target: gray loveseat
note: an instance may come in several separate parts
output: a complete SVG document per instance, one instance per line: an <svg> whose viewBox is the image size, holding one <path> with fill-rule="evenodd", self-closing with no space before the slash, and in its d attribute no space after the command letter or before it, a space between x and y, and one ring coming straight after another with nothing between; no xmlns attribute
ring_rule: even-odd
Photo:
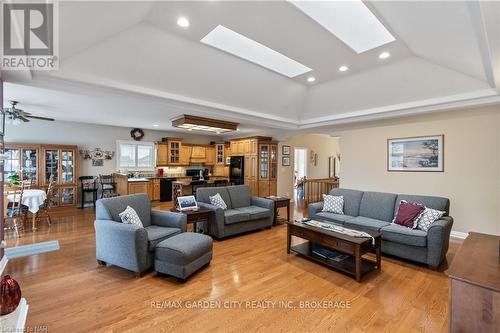
<svg viewBox="0 0 500 333"><path fill-rule="evenodd" d="M100 264L108 263L136 272L139 276L154 265L155 245L168 238L186 231L186 218L185 214L151 210L151 203L147 194L135 194L97 200L96 205L96 219L94 224L96 236L96 258ZM119 215L128 205L135 209L145 228L130 224L122 223Z"/></svg>
<svg viewBox="0 0 500 333"><path fill-rule="evenodd" d="M330 194L344 197L344 215L323 212L323 202L308 205L308 216L313 219L332 222L349 227L360 227L379 231L382 239L382 252L426 264L435 270L444 259L448 250L449 240L453 222L453 218L448 216L450 203L449 199L440 197L372 192L365 192L356 190L336 188L332 190ZM446 212L443 217L430 226L427 232L419 229L411 229L391 223L401 200L420 203L430 208Z"/></svg>
<svg viewBox="0 0 500 333"><path fill-rule="evenodd" d="M222 238L237 234L269 227L273 225L274 207L274 202L268 199L256 197L252 197L248 186L244 185L238 185L236 186L218 187L198 188L196 192L196 198L200 207L205 207L213 211L212 218L209 222L212 236L218 238ZM210 204L209 196L213 196L219 193L228 207L227 211Z"/></svg>

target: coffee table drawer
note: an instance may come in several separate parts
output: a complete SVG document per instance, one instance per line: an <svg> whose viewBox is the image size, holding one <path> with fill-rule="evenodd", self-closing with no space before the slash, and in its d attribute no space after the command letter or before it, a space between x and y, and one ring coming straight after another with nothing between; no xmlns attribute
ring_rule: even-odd
<svg viewBox="0 0 500 333"><path fill-rule="evenodd" d="M320 242L325 246L330 247L349 254L354 254L354 244L353 244L349 242L322 235L320 237Z"/></svg>
<svg viewBox="0 0 500 333"><path fill-rule="evenodd" d="M314 231L301 228L293 227L292 229L292 233L294 236L306 239L316 238L316 234Z"/></svg>

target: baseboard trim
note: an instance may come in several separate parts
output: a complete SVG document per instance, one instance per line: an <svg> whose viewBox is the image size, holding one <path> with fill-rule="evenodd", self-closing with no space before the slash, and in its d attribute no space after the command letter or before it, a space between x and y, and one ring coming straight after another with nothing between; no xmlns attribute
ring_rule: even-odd
<svg viewBox="0 0 500 333"><path fill-rule="evenodd" d="M455 231L451 231L450 237L453 238L462 239L466 239L468 235L468 233Z"/></svg>

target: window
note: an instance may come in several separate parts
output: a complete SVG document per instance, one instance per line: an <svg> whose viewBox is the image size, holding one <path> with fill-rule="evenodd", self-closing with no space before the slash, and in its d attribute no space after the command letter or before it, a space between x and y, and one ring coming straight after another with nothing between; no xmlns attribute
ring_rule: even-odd
<svg viewBox="0 0 500 333"><path fill-rule="evenodd" d="M149 169L154 169L155 165L155 144L151 142L120 141L117 141L117 169L138 169L142 170Z"/></svg>

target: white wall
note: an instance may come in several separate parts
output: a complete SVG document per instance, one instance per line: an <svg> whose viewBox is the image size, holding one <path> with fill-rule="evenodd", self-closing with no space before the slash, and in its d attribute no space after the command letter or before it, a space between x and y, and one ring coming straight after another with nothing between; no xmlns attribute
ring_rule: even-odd
<svg viewBox="0 0 500 333"><path fill-rule="evenodd" d="M486 108L451 112L392 120L380 121L362 125L353 125L340 129L334 133L341 136L342 164L340 187L387 192L443 196L451 199L451 209L450 214L455 220L453 230L461 232L473 231L500 235L500 106ZM444 172L387 172L387 139L407 137L433 135L444 134Z"/></svg>
<svg viewBox="0 0 500 333"><path fill-rule="evenodd" d="M279 143L279 159L278 164L279 164L277 184L277 194L280 196L288 196L292 197L293 193L294 151L294 147L307 148L307 178L328 178L328 158L331 156L335 156L340 152L339 139L323 134L301 134L290 139ZM282 146L287 145L291 147L290 152L290 166L282 166ZM312 151L318 155L317 165L315 167L310 161L310 155Z"/></svg>
<svg viewBox="0 0 500 333"><path fill-rule="evenodd" d="M100 125L58 121L52 122L35 120L28 123L24 123L18 126L8 125L6 129L5 142L52 144L60 144L77 145L79 149L89 149L100 148L103 150L111 150L116 152L116 140L133 140L130 136L131 128ZM185 142L205 144L218 139L215 137L203 136L189 133L189 134L174 132L148 130L144 130L145 135L142 141L160 141L162 137L188 137ZM79 176L90 175L109 174L116 171L116 156L111 160L104 160L104 167L93 167L90 160L84 160L80 157L78 162Z"/></svg>

